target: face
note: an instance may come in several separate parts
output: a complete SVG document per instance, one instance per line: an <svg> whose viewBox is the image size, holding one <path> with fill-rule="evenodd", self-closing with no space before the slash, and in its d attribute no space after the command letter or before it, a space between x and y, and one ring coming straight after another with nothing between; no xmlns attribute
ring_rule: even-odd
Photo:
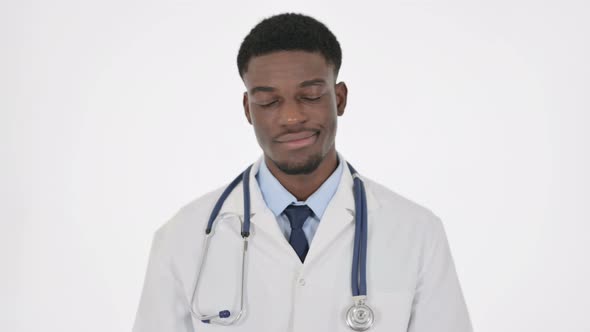
<svg viewBox="0 0 590 332"><path fill-rule="evenodd" d="M247 90L244 94L243 105L248 122L253 125L258 142L264 152L266 160L272 162L282 171L288 174L308 174L314 171L330 153L335 153L335 137L337 129L337 117L343 115L346 103L347 89L343 82L336 84L333 67L321 54L302 51L281 51L255 57L250 60L243 78Z"/></svg>

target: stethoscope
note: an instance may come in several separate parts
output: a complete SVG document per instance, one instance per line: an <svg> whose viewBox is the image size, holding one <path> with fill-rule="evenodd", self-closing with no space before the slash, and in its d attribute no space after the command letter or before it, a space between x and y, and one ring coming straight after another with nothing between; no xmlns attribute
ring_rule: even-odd
<svg viewBox="0 0 590 332"><path fill-rule="evenodd" d="M250 193L249 186L251 165L241 174L233 180L223 192L215 205L209 218L205 234L204 246L200 263L197 273L194 290L192 295L190 309L192 314L204 323L211 323L221 325L232 325L238 321L245 311L244 299L245 293L245 276L246 256L248 248L248 240L250 233ZM241 235L243 239L241 283L240 308L238 313L233 315L229 310L222 310L215 314L202 314L195 305L195 300L200 279L212 235L213 225L218 216L223 204L232 191L243 180L244 218L242 225ZM368 231L366 194L363 182L354 168L348 163L349 168L354 180L353 185L353 190L355 206L355 224L354 247L352 263L351 282L353 304L346 313L346 323L353 331L364 331L370 328L374 322L374 314L371 308L367 305L366 276L367 236Z"/></svg>

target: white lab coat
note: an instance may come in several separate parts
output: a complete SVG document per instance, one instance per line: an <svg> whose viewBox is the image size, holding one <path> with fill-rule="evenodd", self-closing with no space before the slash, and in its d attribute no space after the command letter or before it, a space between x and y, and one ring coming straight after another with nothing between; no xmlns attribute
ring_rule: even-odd
<svg viewBox="0 0 590 332"><path fill-rule="evenodd" d="M138 332L241 331L264 332L300 331L304 332L351 331L344 320L351 303L351 266L353 249L354 217L353 179L346 166L338 188L324 214L303 265L281 232L274 215L266 206L255 178L262 157L254 165L250 174L251 206L251 231L246 271L246 313L237 325L223 326L203 323L191 316L189 307L203 246L205 226L213 207L225 186L188 204L155 233L142 294L133 330ZM367 304L374 310L375 322L369 331L412 332L464 332L473 331L441 220L428 210L362 176L366 188L368 211ZM241 270L241 247L240 224L237 218L227 218L217 223L202 276L197 301L202 313L215 313L225 309L234 310L239 309ZM241 183L227 199L221 211L221 215L228 213L243 215L243 191Z"/></svg>

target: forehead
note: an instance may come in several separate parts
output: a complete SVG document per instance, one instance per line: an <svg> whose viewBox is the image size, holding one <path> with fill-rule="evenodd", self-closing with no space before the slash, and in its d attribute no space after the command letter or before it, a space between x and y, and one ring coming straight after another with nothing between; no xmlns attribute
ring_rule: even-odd
<svg viewBox="0 0 590 332"><path fill-rule="evenodd" d="M323 55L318 52L294 51L280 51L251 58L248 64L247 69L243 76L245 85L248 87L262 84L271 86L291 83L296 84L307 80L321 78L329 82L334 81L333 66L327 62Z"/></svg>

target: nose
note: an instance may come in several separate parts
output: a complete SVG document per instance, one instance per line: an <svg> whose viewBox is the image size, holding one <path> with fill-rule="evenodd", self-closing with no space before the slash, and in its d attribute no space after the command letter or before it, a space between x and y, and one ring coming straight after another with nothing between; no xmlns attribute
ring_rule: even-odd
<svg viewBox="0 0 590 332"><path fill-rule="evenodd" d="M282 126L295 126L304 123L309 119L302 105L296 101L292 100L285 100L282 104L279 110L279 124Z"/></svg>

